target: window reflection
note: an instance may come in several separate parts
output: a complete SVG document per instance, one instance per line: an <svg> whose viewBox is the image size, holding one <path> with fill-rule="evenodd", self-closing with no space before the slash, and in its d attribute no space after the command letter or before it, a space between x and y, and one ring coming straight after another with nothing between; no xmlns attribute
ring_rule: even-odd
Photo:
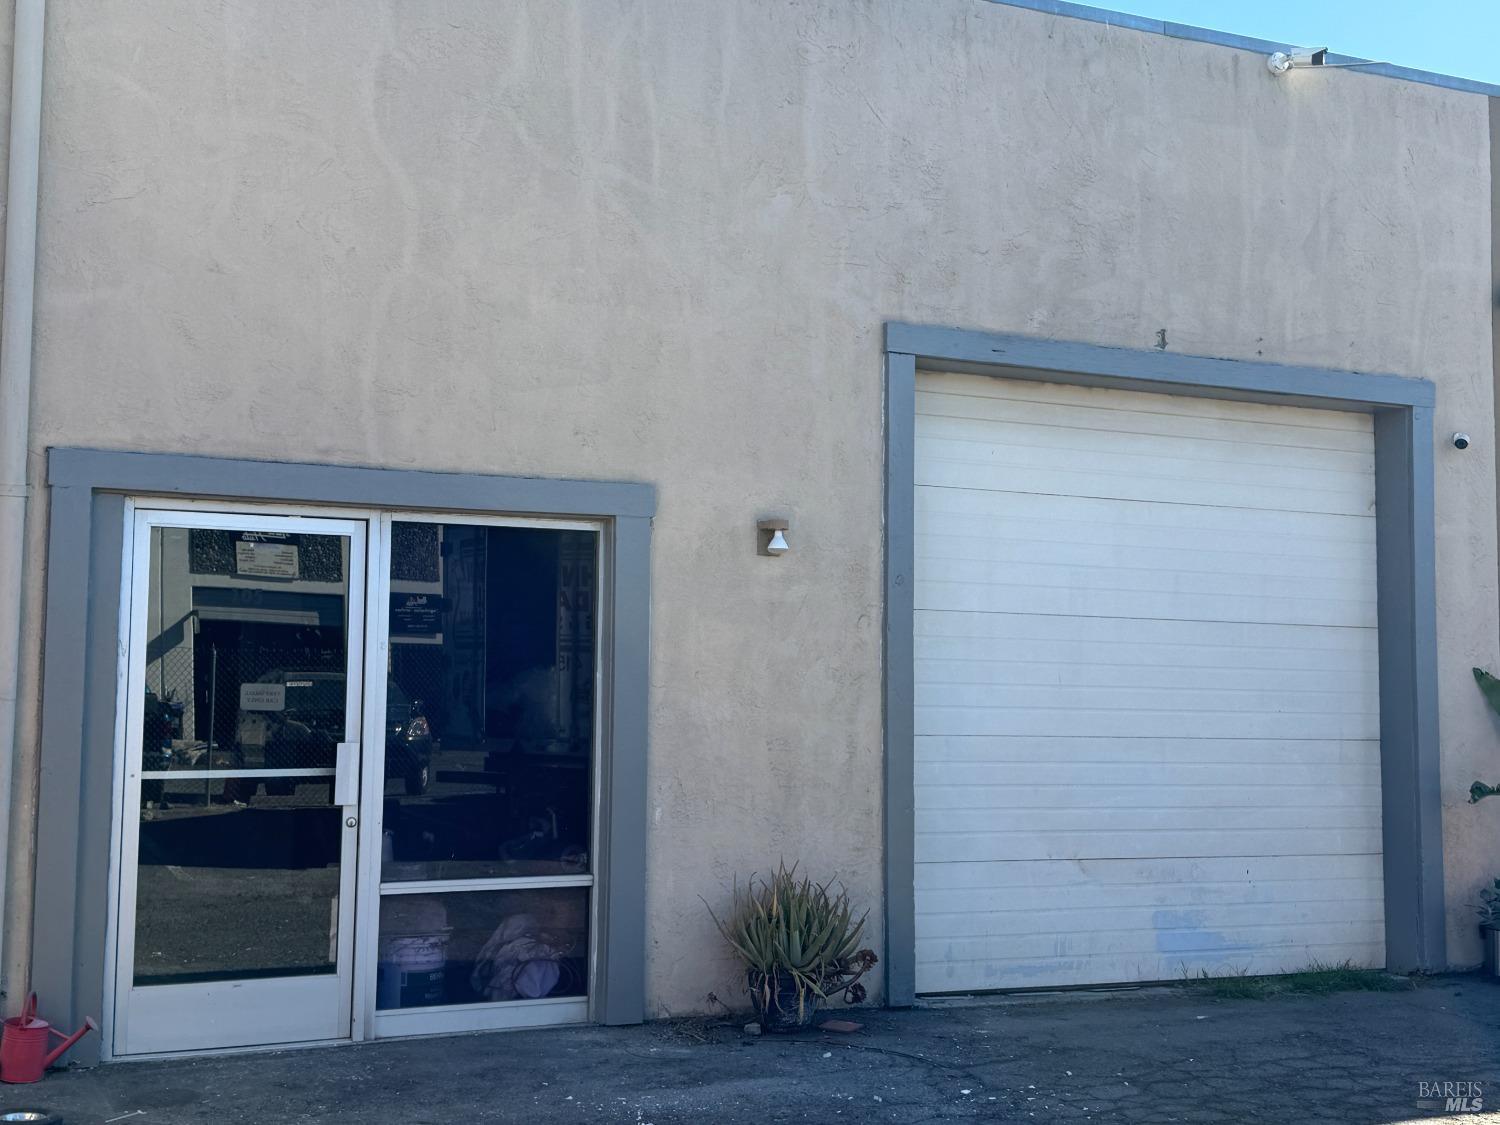
<svg viewBox="0 0 1500 1125"><path fill-rule="evenodd" d="M440 894L401 894L382 897L376 997L378 1009L405 1008L583 996L587 994L588 891L584 887Z"/></svg>
<svg viewBox="0 0 1500 1125"><path fill-rule="evenodd" d="M142 773L136 858L133 983L138 986L335 973L343 837L341 809L331 804L335 745L344 738L347 706L348 536L248 529L151 528L145 630L131 653L144 673L139 750ZM283 770L323 770L326 776L288 776Z"/></svg>
<svg viewBox="0 0 1500 1125"><path fill-rule="evenodd" d="M382 875L385 881L581 874L590 872L598 537L595 531L400 522L393 525L392 544L386 776ZM403 758L403 768L392 769L391 757Z"/></svg>
<svg viewBox="0 0 1500 1125"><path fill-rule="evenodd" d="M330 805L328 785L288 779L283 790L270 783L259 793L256 782L242 779L172 780L157 782L159 807L142 809L137 867L134 982L136 986L333 973L335 969L340 881L340 808Z"/></svg>
<svg viewBox="0 0 1500 1125"><path fill-rule="evenodd" d="M145 689L141 752L144 771L331 769L336 745L345 738L347 635L347 540L345 536L153 527L144 646ZM158 799L162 785L148 781L142 795L148 804Z"/></svg>

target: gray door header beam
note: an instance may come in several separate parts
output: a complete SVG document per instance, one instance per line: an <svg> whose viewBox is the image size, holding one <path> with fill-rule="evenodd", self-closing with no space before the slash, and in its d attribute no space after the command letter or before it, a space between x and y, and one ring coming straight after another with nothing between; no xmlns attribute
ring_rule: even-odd
<svg viewBox="0 0 1500 1125"><path fill-rule="evenodd" d="M913 355L919 367L985 373L999 367L1031 373L1020 377L1131 389L1362 411L1383 407L1432 406L1436 389L1428 379L1187 355L1165 351L1118 348L1009 334L998 334L891 322L885 326L886 352Z"/></svg>
<svg viewBox="0 0 1500 1125"><path fill-rule="evenodd" d="M235 460L183 454L122 452L79 448L53 448L48 451L48 483L55 487L84 487L102 491L201 498L260 499L367 507L457 510L535 515L653 517L656 509L656 489L645 483L451 473L284 462Z"/></svg>

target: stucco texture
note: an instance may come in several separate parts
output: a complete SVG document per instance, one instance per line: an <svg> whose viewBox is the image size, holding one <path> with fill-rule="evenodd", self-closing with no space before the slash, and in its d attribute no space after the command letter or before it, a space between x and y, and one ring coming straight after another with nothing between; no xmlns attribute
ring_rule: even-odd
<svg viewBox="0 0 1500 1125"><path fill-rule="evenodd" d="M733 997L735 974L698 896L720 899L732 877L788 860L843 880L881 934L881 322L891 318L1128 346L1213 355L1422 375L1439 385L1438 429L1491 435L1488 130L1485 98L1348 72L1270 77L1258 55L967 0L515 0L511 1L53 0L49 15L34 446L79 445L436 469L653 481L661 492L654 544L648 924L650 1014L704 1009L709 990ZM1438 446L1439 599L1450 949L1457 964L1480 956L1466 904L1498 851L1500 807L1461 807L1470 780L1500 762L1500 740L1467 673L1471 663L1496 663L1495 472L1490 439L1461 454ZM774 561L755 554L755 518L789 514L791 554Z"/></svg>

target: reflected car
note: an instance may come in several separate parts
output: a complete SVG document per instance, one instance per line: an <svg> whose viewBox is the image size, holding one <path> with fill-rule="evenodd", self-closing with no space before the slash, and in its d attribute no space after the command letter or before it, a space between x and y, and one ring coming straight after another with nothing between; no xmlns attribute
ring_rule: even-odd
<svg viewBox="0 0 1500 1125"><path fill-rule="evenodd" d="M257 746L267 772L306 768L334 768L338 745L345 731L345 677L343 673L276 670L256 682L284 686L284 705L278 710L241 710L239 724L239 743L242 753L253 755ZM384 776L403 779L407 795L420 795L428 791L435 742L422 700L410 698L393 679L387 678ZM296 783L291 781L267 782L268 794L289 795Z"/></svg>

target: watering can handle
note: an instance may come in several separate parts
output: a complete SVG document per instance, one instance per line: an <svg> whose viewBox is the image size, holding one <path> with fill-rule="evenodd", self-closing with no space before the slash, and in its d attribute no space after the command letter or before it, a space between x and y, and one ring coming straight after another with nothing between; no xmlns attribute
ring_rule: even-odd
<svg viewBox="0 0 1500 1125"><path fill-rule="evenodd" d="M37 994L33 991L29 996L23 1008L21 1016L22 1026L28 1026L36 1020L37 1004Z"/></svg>

